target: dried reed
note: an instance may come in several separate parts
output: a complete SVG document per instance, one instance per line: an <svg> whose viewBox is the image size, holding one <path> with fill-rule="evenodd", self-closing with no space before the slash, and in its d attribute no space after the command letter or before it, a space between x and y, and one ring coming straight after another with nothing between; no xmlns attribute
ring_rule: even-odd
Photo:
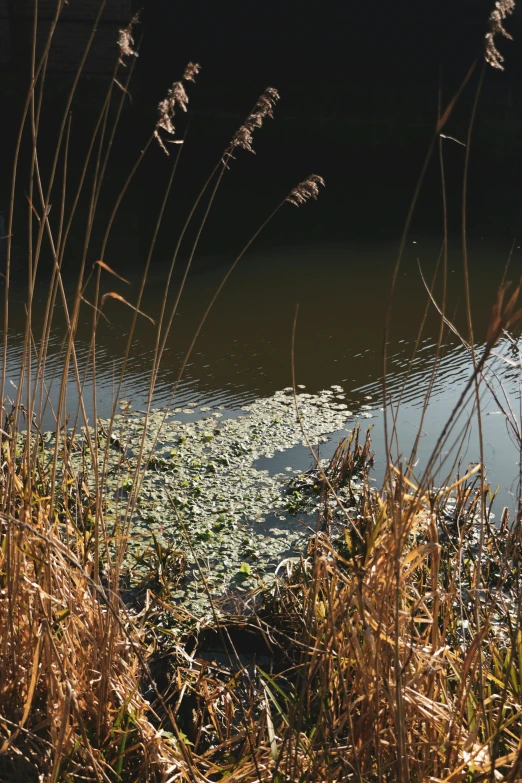
<svg viewBox="0 0 522 783"><path fill-rule="evenodd" d="M200 65L195 63L189 62L185 69L182 79L173 83L169 89L166 97L158 104L158 112L159 116L154 134L155 137L162 150L168 155L170 154L167 149L161 136L159 131L163 130L171 136L175 136L175 127L173 121L175 115L176 107L179 107L183 112L187 112L188 102L188 96L184 86L183 81L195 82L195 76L200 72ZM173 140L169 140L170 143L180 143Z"/></svg>
<svg viewBox="0 0 522 783"><path fill-rule="evenodd" d="M504 26L505 19L513 13L515 9L515 0L496 0L494 7L489 18L489 29L485 37L485 60L493 67L500 70L504 69L504 58L498 49L496 39L498 35L512 41L511 35Z"/></svg>

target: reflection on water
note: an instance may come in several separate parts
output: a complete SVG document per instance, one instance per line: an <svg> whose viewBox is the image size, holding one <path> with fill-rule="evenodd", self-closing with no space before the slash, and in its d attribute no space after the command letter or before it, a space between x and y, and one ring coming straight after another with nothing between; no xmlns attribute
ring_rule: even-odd
<svg viewBox="0 0 522 783"><path fill-rule="evenodd" d="M396 246L392 244L342 243L253 251L235 271L213 309L191 357L173 406L184 408L189 402L236 411L243 405L291 384L291 330L297 303L299 308L296 338L296 381L314 392L334 384L343 386L351 411L360 412L363 404L371 407L377 479L384 470L384 441L382 415L382 351L384 323ZM418 237L410 241L399 274L388 349L388 388L393 401L402 400L397 423L399 452L408 455L417 433L424 397L432 371L440 318L431 305L407 385L403 385L428 298L418 270L419 262L426 279L431 280L440 251L439 241ZM204 258L195 262L168 340L154 399L156 407L168 404L185 352L199 321L231 260ZM471 356L450 331L438 362L428 412L423 422L415 471L421 476L435 442L470 376ZM101 321L97 341L96 379L98 415L107 416L111 409L131 320L130 311L116 301L107 301L105 311L110 322ZM501 503L510 504L518 476L518 455L492 394L483 388L484 449L490 480L501 487ZM508 247L476 241L470 248L475 338L478 344L484 339L494 299L508 253ZM123 387L123 397L139 410L146 402L156 329L145 319L140 319ZM24 293L21 285L13 290L8 378L16 384L23 335ZM495 389L505 402L504 393L518 415L520 401L518 369L496 357L487 372ZM448 273L449 285L447 311L464 332L463 291L458 244L450 248ZM157 259L146 287L142 310L156 318L160 310L168 253ZM132 271L112 260L114 268L131 279L131 287L104 277L105 290L118 290L132 301L138 293L139 267ZM89 354L92 312L86 306L79 332L77 358L83 367ZM47 374L50 382L54 362L59 359L63 339L62 314L57 306ZM464 434L463 467L479 458L476 426ZM452 439L441 456L439 479L445 478L452 465L451 445L464 424L459 420ZM35 340L43 317L43 284L34 307ZM517 248L511 261L510 278L518 278L522 252ZM92 416L92 377L87 377L85 398L88 414ZM296 467L307 467L310 459L304 452L291 455ZM498 346L498 353L514 358L507 338ZM75 409L74 384L69 388L69 409ZM53 428L52 414L48 408L43 426ZM57 402L56 381L49 396L53 405ZM435 284L435 297L440 299L440 282ZM322 456L329 456L328 446L322 446ZM174 301L177 281L168 300ZM288 454L279 460L288 465ZM274 457L274 470L281 469Z"/></svg>

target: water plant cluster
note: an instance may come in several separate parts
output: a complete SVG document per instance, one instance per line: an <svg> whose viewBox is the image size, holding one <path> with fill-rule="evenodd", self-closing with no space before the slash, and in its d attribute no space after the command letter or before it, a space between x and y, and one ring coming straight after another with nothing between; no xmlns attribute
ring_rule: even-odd
<svg viewBox="0 0 522 783"><path fill-rule="evenodd" d="M208 599L196 561L204 563L206 584L216 598L231 590L241 592L266 585L283 559L299 559L322 508L317 475L329 461L320 458L316 469L304 475L290 464L281 473L257 467L259 458L270 458L302 444L306 449L302 426L314 444L325 443L333 433L355 424L363 411L357 415L348 409L342 387L336 386L313 395L300 390L295 402L292 387L243 407L239 415L230 416L208 406L175 409L170 413L154 408L148 416L144 445L147 461L133 508L129 530L130 542L124 564L138 580L151 549L182 553L191 569L173 595L194 614L209 613ZM132 410L129 402L122 402L123 411L110 422L99 420L98 472L102 471L108 437L110 441L105 475L104 512L106 527L111 530L127 505L136 479L136 457L143 443L145 414ZM68 477L81 475L84 489L94 495L96 476L85 433L70 443ZM42 440L47 463L51 463L55 442L55 433L44 433ZM362 463L352 470L348 504L352 504Z"/></svg>

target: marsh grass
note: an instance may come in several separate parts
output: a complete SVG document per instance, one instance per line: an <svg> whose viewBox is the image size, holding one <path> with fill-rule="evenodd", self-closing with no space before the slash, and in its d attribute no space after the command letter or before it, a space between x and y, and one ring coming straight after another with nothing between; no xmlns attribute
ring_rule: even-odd
<svg viewBox="0 0 522 783"><path fill-rule="evenodd" d="M473 395L480 423L481 385L488 384L488 360L500 335L518 320L517 289L500 288L485 346L476 351L469 320L470 378L421 478L414 476L414 459L392 460L399 402L386 399L388 470L382 490L372 489L370 438L361 443L358 430L340 444L328 468L316 461L313 478L324 510L299 563L283 563L274 582L243 602L242 616L222 615L207 592L213 615L203 622L175 603L175 586L186 570L186 552L170 549L151 535L134 575L127 558L132 516L162 428L150 423L154 391L183 288L217 192L241 150L253 151L254 134L273 113L279 95L268 87L223 152L191 208L174 250L158 315L142 312L143 293L183 144L172 146L171 169L136 297L125 293L126 282L104 255L116 216L134 175L158 141L163 153L175 138L174 113L188 109L184 82L195 82L200 67L191 62L160 104L158 122L139 152L109 214L99 215L100 198L139 51L136 17L119 35L120 55L105 94L78 180L69 184L70 114L97 19L61 116L56 118L56 151L42 174L39 139L48 54L64 3L60 1L40 59L33 45L31 80L14 157L11 206L7 229L3 336L0 513L0 781L230 781L288 783L359 781L516 781L522 778L522 627L520 621L520 510L511 522L504 512L500 529L493 524L489 491L482 462L459 476L455 465L446 465L444 478L433 469ZM144 316L154 323L156 338L142 438L131 471L114 421L137 327ZM98 422L96 394L97 339L107 301L133 310L109 425ZM6 393L13 225L22 192L27 218L26 328L19 376L12 401ZM287 202L297 206L317 197L323 178L313 174L288 192L232 263L206 309L181 369L180 379L202 327L224 284L257 236ZM447 230L438 271L444 280L442 301L434 301L435 279L428 288L426 308L435 305L441 317L437 356L425 400L425 410L449 320L445 311ZM32 322L32 306L45 253L53 262L43 323ZM444 193L442 130L474 68L440 116L430 153L438 143ZM77 334L81 313L93 318L87 362L78 360ZM108 515L109 472L125 471L126 493ZM81 210L86 230L80 259L68 257L70 231ZM48 348L59 302L65 320L61 352L51 361ZM506 35L503 24L514 4L496 3L490 33ZM29 180L19 184L18 167L23 138L29 138ZM41 424L50 407L56 423L51 448L45 447ZM188 259L180 286L173 292L173 272L183 243ZM72 296L66 292L62 275L68 261L79 271ZM520 445L520 423L506 397L503 413ZM105 226L100 252L93 257L92 236L100 219ZM92 420L87 417L86 383L93 379ZM67 409L68 387L75 389L77 407ZM486 39L490 57L499 57L492 37ZM81 471L74 456L79 449L87 452ZM392 297L403 251L399 252L391 289ZM295 317L291 362L295 383ZM467 141L467 169L473 121ZM106 278L114 289L102 293ZM422 178L405 229L402 247Z"/></svg>

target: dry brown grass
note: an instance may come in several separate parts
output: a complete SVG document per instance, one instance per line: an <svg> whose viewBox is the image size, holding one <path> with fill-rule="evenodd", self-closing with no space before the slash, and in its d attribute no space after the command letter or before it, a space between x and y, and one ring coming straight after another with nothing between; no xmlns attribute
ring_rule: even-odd
<svg viewBox="0 0 522 783"><path fill-rule="evenodd" d="M26 503L22 470L10 470L7 459L4 475L10 475L18 501L12 516L2 515L0 651L1 780L60 780L158 780L303 781L441 781L518 780L522 772L522 684L520 649L520 532L517 524L497 530L488 517L480 579L476 572L477 529L480 523L480 494L475 469L445 490L426 492L415 487L398 471L390 495L377 493L366 480L348 525L342 516L311 540L308 556L264 595L256 616L220 621L217 627L226 661L218 665L201 659L201 641L187 643L190 655L176 644L151 644L158 612L180 616L176 605L151 593L145 616L130 619L116 591L93 582L93 560L73 526L44 499ZM349 457L345 444L332 464L339 479L341 453L346 464L355 465L362 449L355 442ZM150 705L142 694L150 685L149 663L164 686ZM259 655L246 660L238 629L254 635Z"/></svg>
<svg viewBox="0 0 522 783"><path fill-rule="evenodd" d="M473 532L478 523L476 516L477 492L461 481L458 489L468 497L457 521L445 511L447 493L431 496L415 492L398 476L393 495L386 497L367 493L356 523L363 541L345 529L337 545L321 537L315 543L310 562L291 575L292 584L273 595L281 617L293 617L299 631L294 637L301 652L288 728L281 727L281 753L278 764L286 780L410 780L414 781L517 780L522 772L520 746L522 719L519 679L518 563L504 561L505 553L519 551L518 533L505 536L490 528L487 540L482 592L474 591Z"/></svg>
<svg viewBox="0 0 522 783"><path fill-rule="evenodd" d="M52 507L49 502L50 477L40 474L33 496L26 495L28 483L22 467L12 465L7 440L4 440L0 498L4 504L7 489L11 514L1 513L0 544L0 777L1 781L116 780L193 780L190 762L174 736L162 733L141 690L149 678L141 629L130 620L117 591L94 580L94 558L71 515L71 482L67 482L64 494ZM85 518L92 510L86 504L81 512Z"/></svg>
<svg viewBox="0 0 522 783"><path fill-rule="evenodd" d="M520 625L520 532L517 524L497 530L487 516L480 578L477 572L477 547L480 522L480 491L475 470L440 492L418 491L399 472L388 497L366 486L352 515L353 527L337 522L336 534L319 533L310 543L308 555L266 594L256 616L221 621L221 648L229 663L210 662L200 641L191 666L184 662L171 674L172 700L182 697L195 706L189 733L196 753L208 761L218 780L307 782L362 781L517 781L522 775L522 711ZM245 657L242 651L250 645L257 653Z"/></svg>

